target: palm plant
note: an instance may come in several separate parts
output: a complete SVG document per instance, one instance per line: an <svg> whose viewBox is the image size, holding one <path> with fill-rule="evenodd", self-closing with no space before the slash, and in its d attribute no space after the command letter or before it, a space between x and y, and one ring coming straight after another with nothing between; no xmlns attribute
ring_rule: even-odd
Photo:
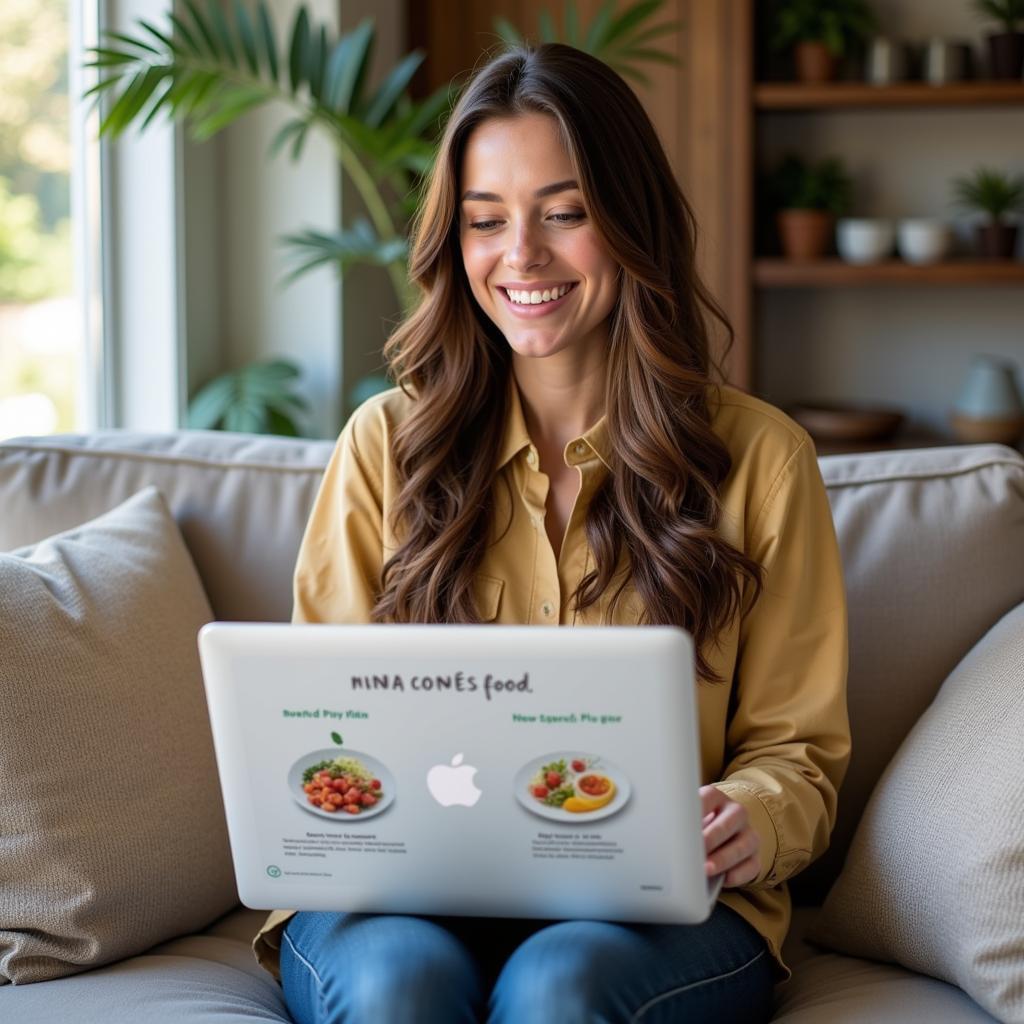
<svg viewBox="0 0 1024 1024"><path fill-rule="evenodd" d="M563 15L563 27L560 31L552 14L546 10L540 12L537 38L542 42L562 42L597 56L622 75L649 86L650 81L637 65L645 60L671 64L679 63L673 55L647 45L657 38L678 31L680 22L665 22L651 26L647 24L663 5L664 0L640 0L616 15L616 0L605 0L588 25L582 25L574 0L566 0ZM495 18L494 27L507 46L521 45L527 38L505 18Z"/></svg>
<svg viewBox="0 0 1024 1024"><path fill-rule="evenodd" d="M302 434L298 418L309 410L308 402L293 390L301 371L298 366L287 360L277 359L266 362L256 363L222 375L211 381L198 392L189 407L187 424L190 429L217 429L253 433L269 433L295 437Z"/></svg>
<svg viewBox="0 0 1024 1024"><path fill-rule="evenodd" d="M1024 174L1013 177L980 166L972 175L956 178L953 182L955 205L968 210L976 210L986 213L992 223L1000 222L1007 214L1024 208Z"/></svg>
<svg viewBox="0 0 1024 1024"><path fill-rule="evenodd" d="M269 146L272 156L288 145L293 160L300 156L308 133L315 128L329 135L342 168L356 188L369 214L336 233L310 232L291 235L287 241L299 250L300 262L292 277L331 260L343 268L357 262L385 266L402 307L413 301L406 275L405 223L414 204L413 181L430 167L436 125L450 98L444 87L420 103L412 100L405 90L424 57L419 51L406 55L372 94L365 88L375 29L370 18L332 41L325 25L313 25L304 5L296 14L282 55L265 0L258 0L254 16L240 0L233 0L230 17L219 0L208 0L205 13L195 0L183 0L182 14L168 13L169 25L161 29L142 18L136 36L106 31L107 43L91 51L102 76L86 94L113 96L100 123L100 135L120 136L136 120L143 131L160 112L187 122L196 141L208 139L249 111L271 101L283 102L293 113Z"/></svg>

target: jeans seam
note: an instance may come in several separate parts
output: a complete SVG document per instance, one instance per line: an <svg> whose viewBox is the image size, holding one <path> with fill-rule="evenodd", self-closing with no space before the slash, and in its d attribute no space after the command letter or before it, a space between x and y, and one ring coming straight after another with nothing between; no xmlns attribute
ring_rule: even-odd
<svg viewBox="0 0 1024 1024"><path fill-rule="evenodd" d="M654 997L640 1007L630 1019L630 1024L634 1024L656 1004L664 1000L694 988L730 977L748 968L765 954L767 950L763 949L745 964L731 971L716 976L703 979L671 990Z"/></svg>
<svg viewBox="0 0 1024 1024"><path fill-rule="evenodd" d="M320 976L311 961L300 952L294 942L288 934L286 930L282 930L282 937L288 944L296 958L307 968L314 978L316 982L317 996L321 1014L324 1015L325 1004L324 989L324 985Z"/></svg>

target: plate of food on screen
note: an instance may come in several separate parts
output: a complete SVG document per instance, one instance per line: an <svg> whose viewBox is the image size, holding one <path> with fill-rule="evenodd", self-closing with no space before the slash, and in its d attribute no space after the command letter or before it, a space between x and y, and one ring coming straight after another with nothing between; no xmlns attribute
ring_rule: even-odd
<svg viewBox="0 0 1024 1024"><path fill-rule="evenodd" d="M515 794L519 803L529 811L549 820L571 823L587 823L606 818L618 812L628 801L631 791L629 780L622 771L598 755L576 751L558 751L530 761L515 776Z"/></svg>
<svg viewBox="0 0 1024 1024"><path fill-rule="evenodd" d="M353 818L360 820L380 815L395 799L395 785L392 775L380 761L362 752L339 747L311 751L296 761L288 772L288 786L293 799L309 812L323 818L352 823Z"/></svg>

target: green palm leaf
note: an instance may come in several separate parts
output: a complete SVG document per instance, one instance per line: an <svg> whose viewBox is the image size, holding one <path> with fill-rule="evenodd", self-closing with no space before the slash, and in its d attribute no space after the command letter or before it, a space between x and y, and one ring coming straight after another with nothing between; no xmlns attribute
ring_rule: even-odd
<svg viewBox="0 0 1024 1024"><path fill-rule="evenodd" d="M255 31L248 13L240 0L233 0L234 15L242 50L248 67L253 76L259 76L260 68Z"/></svg>
<svg viewBox="0 0 1024 1024"><path fill-rule="evenodd" d="M370 223L361 217L349 229L331 233L308 230L302 233L284 236L282 240L290 245L301 262L285 279L284 283L289 283L299 276L316 267L328 264L336 264L343 270L356 263L383 266L404 258L408 251L408 241L403 236L380 240Z"/></svg>
<svg viewBox="0 0 1024 1024"><path fill-rule="evenodd" d="M393 111L399 99L405 92L412 78L424 60L424 53L415 51L406 56L392 71L384 81L371 101L363 117L366 123L377 128Z"/></svg>
<svg viewBox="0 0 1024 1024"><path fill-rule="evenodd" d="M296 416L309 410L308 402L294 390L301 372L295 364L285 360L274 360L266 363L257 363L217 377L198 392L188 407L187 426L192 429L223 429L249 433L276 433L297 437L300 433Z"/></svg>
<svg viewBox="0 0 1024 1024"><path fill-rule="evenodd" d="M616 15L616 0L604 0L586 28L582 26L575 0L566 0L564 11L564 32L560 37L552 14L545 10L539 16L539 38L541 42L564 41L603 60L621 74L649 85L649 80L636 65L645 62L679 63L673 54L640 45L654 39L678 31L679 23L673 22L649 25L649 21L664 5L664 0L638 0ZM505 19L497 18L492 22L496 31L508 47L522 45L525 41L523 35Z"/></svg>
<svg viewBox="0 0 1024 1024"><path fill-rule="evenodd" d="M208 0L207 7L213 31L224 52L231 67L235 68L239 67L234 43L221 4L220 0Z"/></svg>
<svg viewBox="0 0 1024 1024"><path fill-rule="evenodd" d="M260 30L261 44L270 69L271 76L275 83L278 81L277 41L272 22L269 15L265 0L260 0L258 7L258 15Z"/></svg>
<svg viewBox="0 0 1024 1024"><path fill-rule="evenodd" d="M296 93L303 82L308 52L310 48L310 37L309 20L305 5L299 11L292 29L291 40L289 51L289 74L292 94Z"/></svg>
<svg viewBox="0 0 1024 1024"><path fill-rule="evenodd" d="M365 67L368 63L374 31L372 19L364 19L356 29L340 38L331 55L327 72L328 83L324 98L325 105L331 109L346 113L352 112L357 93L357 87L363 76Z"/></svg>
<svg viewBox="0 0 1024 1024"><path fill-rule="evenodd" d="M178 15L172 11L167 13L177 36L179 36L196 56L201 56L202 50L192 32Z"/></svg>
<svg viewBox="0 0 1024 1024"><path fill-rule="evenodd" d="M493 21L493 27L505 44L509 47L519 46L523 44L524 38L512 24L506 19L502 17L496 17Z"/></svg>
<svg viewBox="0 0 1024 1024"><path fill-rule="evenodd" d="M193 0L183 0L184 5L205 45L208 54L216 60L220 59L220 50L214 38L213 32Z"/></svg>

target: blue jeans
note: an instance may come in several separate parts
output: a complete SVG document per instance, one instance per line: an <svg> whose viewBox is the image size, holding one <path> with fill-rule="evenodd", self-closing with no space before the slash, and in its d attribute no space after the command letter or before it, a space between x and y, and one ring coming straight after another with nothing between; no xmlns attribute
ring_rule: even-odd
<svg viewBox="0 0 1024 1024"><path fill-rule="evenodd" d="M282 938L281 971L285 999L296 1024L477 1024L614 1024L618 1022L752 1024L771 1020L776 968L763 938L733 910L718 903L707 921L694 925L651 925L589 921L560 921L300 912L289 921Z"/></svg>

